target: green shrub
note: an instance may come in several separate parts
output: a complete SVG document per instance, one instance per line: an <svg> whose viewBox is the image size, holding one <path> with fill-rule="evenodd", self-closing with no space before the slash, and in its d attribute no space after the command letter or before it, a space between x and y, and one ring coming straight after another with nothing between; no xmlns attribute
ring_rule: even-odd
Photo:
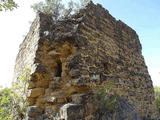
<svg viewBox="0 0 160 120"><path fill-rule="evenodd" d="M9 88L5 88L1 90L0 91L0 120L11 120L12 118L12 109L11 109L13 104L12 103L13 98L12 94L12 90Z"/></svg>
<svg viewBox="0 0 160 120"><path fill-rule="evenodd" d="M112 93L112 86L113 88L112 82L111 82L107 84L105 88L99 89L96 93L95 98L96 96L96 101L97 101L99 106L101 109L105 109L111 112L113 112L117 109L118 105L117 107L117 102L119 98L119 95L116 93Z"/></svg>
<svg viewBox="0 0 160 120"><path fill-rule="evenodd" d="M154 87L155 95L155 101L158 108L160 109L160 87Z"/></svg>
<svg viewBox="0 0 160 120"><path fill-rule="evenodd" d="M26 111L27 109L28 103L26 99L27 93L28 95L27 90L27 89L29 78L28 80L30 71L28 68L25 73L21 75L20 76L18 80L14 83L13 82L12 88L5 88L1 90L0 91L0 120L23 120L21 119L25 118Z"/></svg>

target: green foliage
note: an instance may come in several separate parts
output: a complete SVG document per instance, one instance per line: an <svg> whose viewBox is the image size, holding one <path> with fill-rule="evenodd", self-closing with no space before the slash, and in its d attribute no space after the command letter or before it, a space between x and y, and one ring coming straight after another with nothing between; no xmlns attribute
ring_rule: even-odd
<svg viewBox="0 0 160 120"><path fill-rule="evenodd" d="M26 97L28 93L27 92L28 80L30 71L28 68L25 73L21 75L20 76L16 83L14 83L12 88L5 88L1 90L0 91L0 120L22 120L25 116L28 104L26 100Z"/></svg>
<svg viewBox="0 0 160 120"><path fill-rule="evenodd" d="M14 94L16 97L15 101L13 102L15 102L14 113L13 112L14 116L12 117L17 118L20 120L25 117L25 114L27 110L28 103L26 99L26 98L28 94L28 93L27 89L29 80L30 70L29 68L26 68L26 72L24 72L21 76L20 74L18 81L17 79L16 83L13 83L12 86L13 88L12 89L14 90Z"/></svg>
<svg viewBox="0 0 160 120"><path fill-rule="evenodd" d="M30 7L36 12L42 12L46 14L51 15L52 17L55 21L61 18L65 18L70 16L73 13L77 11L83 6L84 6L91 0L82 0L75 2L74 2L71 0L66 4L64 4L62 0L45 0L45 2L42 2L36 3Z"/></svg>
<svg viewBox="0 0 160 120"><path fill-rule="evenodd" d="M9 10L12 11L13 9L18 7L18 5L12 0L0 0L0 11L4 11L5 9L5 11Z"/></svg>
<svg viewBox="0 0 160 120"><path fill-rule="evenodd" d="M8 88L6 88L1 90L0 91L0 120L11 120L12 116L12 108L11 110L13 97L12 94L12 90Z"/></svg>
<svg viewBox="0 0 160 120"><path fill-rule="evenodd" d="M158 108L160 109L160 87L154 87L155 95L155 101Z"/></svg>
<svg viewBox="0 0 160 120"><path fill-rule="evenodd" d="M117 108L117 100L119 99L119 95L115 93L110 92L112 91L112 82L110 82L105 86L107 87L98 90L98 92L96 92L96 96L95 97L101 109L106 109L111 112L114 112Z"/></svg>
<svg viewBox="0 0 160 120"><path fill-rule="evenodd" d="M78 1L74 3L76 9L74 10L77 11L82 8L86 6L91 0L78 0Z"/></svg>
<svg viewBox="0 0 160 120"><path fill-rule="evenodd" d="M51 15L54 19L55 18L56 21L60 15L61 14L62 14L64 9L64 5L62 4L62 0L45 0L45 2L41 2L37 3L30 7L32 7L33 8L35 12L39 11L44 13L47 14Z"/></svg>

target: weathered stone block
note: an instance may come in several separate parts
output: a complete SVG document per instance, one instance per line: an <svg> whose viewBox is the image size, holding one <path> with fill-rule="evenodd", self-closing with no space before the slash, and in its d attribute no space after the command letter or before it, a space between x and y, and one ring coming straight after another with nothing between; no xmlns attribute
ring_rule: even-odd
<svg viewBox="0 0 160 120"><path fill-rule="evenodd" d="M43 109L37 106L30 106L27 111L28 116L32 118L33 116L33 118L37 116L42 114L43 113Z"/></svg>
<svg viewBox="0 0 160 120"><path fill-rule="evenodd" d="M51 93L54 91L50 88L46 88L48 89L45 89L45 94L46 96L51 95Z"/></svg>
<svg viewBox="0 0 160 120"><path fill-rule="evenodd" d="M27 100L30 106L33 106L35 103L36 99L34 98L30 98L32 97L28 98L27 99Z"/></svg>
<svg viewBox="0 0 160 120"><path fill-rule="evenodd" d="M87 98L87 94L75 94L71 96L73 102L79 104L81 104L85 102L85 100L89 99Z"/></svg>
<svg viewBox="0 0 160 120"><path fill-rule="evenodd" d="M128 119L133 120L141 120L139 116L136 111L135 106L129 103L122 99L118 100L118 101L117 105L118 103L118 108L116 114L116 118L115 116L116 120L122 120L126 119L130 120Z"/></svg>
<svg viewBox="0 0 160 120"><path fill-rule="evenodd" d="M69 73L69 74L72 78L76 78L80 76L80 71L77 69L71 69Z"/></svg>
<svg viewBox="0 0 160 120"><path fill-rule="evenodd" d="M68 120L81 120L82 119L83 120L85 117L85 111L84 106L80 104L75 104L70 103L66 104L60 108L60 111L61 119Z"/></svg>
<svg viewBox="0 0 160 120"><path fill-rule="evenodd" d="M30 81L29 84L28 89L32 89L36 87L36 83L32 81Z"/></svg>
<svg viewBox="0 0 160 120"><path fill-rule="evenodd" d="M46 100L46 96L41 96L37 98L36 101L36 105L41 105L45 103L46 102L45 98Z"/></svg>
<svg viewBox="0 0 160 120"><path fill-rule="evenodd" d="M44 80L37 81L36 83L36 87L39 87L48 88L49 84L49 81L48 81L44 79Z"/></svg>
<svg viewBox="0 0 160 120"><path fill-rule="evenodd" d="M37 97L44 94L44 88L35 88L31 90L30 93L29 97Z"/></svg>

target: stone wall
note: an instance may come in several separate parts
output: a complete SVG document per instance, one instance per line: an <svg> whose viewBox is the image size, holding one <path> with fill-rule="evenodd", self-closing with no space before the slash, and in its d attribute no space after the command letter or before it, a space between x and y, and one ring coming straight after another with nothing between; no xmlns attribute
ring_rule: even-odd
<svg viewBox="0 0 160 120"><path fill-rule="evenodd" d="M153 118L156 116L157 110L154 104L154 92L152 82L150 77L141 52L141 45L138 36L134 30L121 21L118 21L113 17L100 5L95 5L91 2L84 8L70 18L63 20L61 20L55 23L49 16L39 13L32 25L30 31L21 45L19 53L16 60L15 73L14 81L24 70L26 66L32 68L31 76L28 89L29 89L30 93L28 100L30 104L30 110L35 112L34 116L30 111L28 116L38 120L48 118L55 120L63 119L68 120L75 120L82 119L80 120L103 119L99 112L96 113L98 106L95 102L94 98L94 94L97 89L105 87L109 82L113 82L112 92L118 94L128 103L136 107L134 112L138 114L139 118ZM99 117L96 116L99 114Z"/></svg>
<svg viewBox="0 0 160 120"><path fill-rule="evenodd" d="M36 52L38 48L38 44L40 37L39 39L40 25L40 16L38 15L37 14L36 18L32 24L30 28L30 30L28 34L26 36L23 42L19 47L19 52L16 58L16 62L14 70L14 75L13 82L17 81L17 80L21 74L22 75L25 72L27 68L31 69L33 73L35 70L35 64L34 66L36 56Z"/></svg>

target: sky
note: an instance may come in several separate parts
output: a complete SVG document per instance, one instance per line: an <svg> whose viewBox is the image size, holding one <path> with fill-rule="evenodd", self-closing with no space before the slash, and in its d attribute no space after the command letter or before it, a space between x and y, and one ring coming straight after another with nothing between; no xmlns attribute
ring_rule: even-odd
<svg viewBox="0 0 160 120"><path fill-rule="evenodd" d="M142 52L154 85L156 86L160 86L160 30L160 1L158 0L103 0L94 0L95 3L99 3L103 5L117 20L121 20L131 27L136 31L139 36L140 41L142 45ZM19 7L13 11L11 12L0 12L0 38L1 42L0 49L0 71L1 75L0 80L0 86L6 87L10 87L12 81L15 62L16 56L18 52L20 43L22 43L24 37L27 33L31 24L31 21L33 21L35 17L35 13L33 11L30 7L33 3L40 1L38 0L14 0L18 3Z"/></svg>
<svg viewBox="0 0 160 120"><path fill-rule="evenodd" d="M160 86L160 21L160 0L95 0L95 2L97 2L103 5L111 14L112 15L118 19L122 20L124 22L135 30L139 36L140 41L142 45L142 53L145 59L145 62L148 67L148 70L150 74L154 85L156 86Z"/></svg>

